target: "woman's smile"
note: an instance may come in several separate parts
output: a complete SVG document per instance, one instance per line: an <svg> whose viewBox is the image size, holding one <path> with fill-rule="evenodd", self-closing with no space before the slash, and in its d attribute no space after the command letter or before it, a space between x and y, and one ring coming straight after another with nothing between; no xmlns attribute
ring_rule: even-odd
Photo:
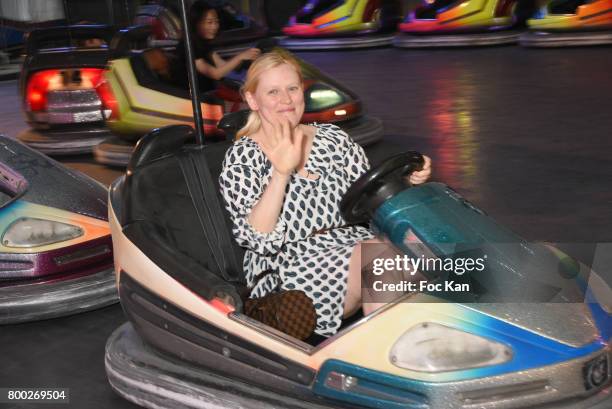
<svg viewBox="0 0 612 409"><path fill-rule="evenodd" d="M254 94L248 93L248 97L250 108L257 111L262 119L269 123L274 123L279 120L278 115L287 118L294 128L299 124L305 108L304 95L301 80L295 68L287 64L281 65L267 70L260 75L258 87Z"/></svg>

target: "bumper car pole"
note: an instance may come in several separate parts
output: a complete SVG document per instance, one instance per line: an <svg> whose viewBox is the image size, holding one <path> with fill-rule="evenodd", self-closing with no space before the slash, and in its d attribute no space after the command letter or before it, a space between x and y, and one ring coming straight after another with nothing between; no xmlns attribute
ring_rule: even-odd
<svg viewBox="0 0 612 409"><path fill-rule="evenodd" d="M110 25L114 25L115 24L113 4L113 0L106 0L106 4L109 15Z"/></svg>
<svg viewBox="0 0 612 409"><path fill-rule="evenodd" d="M181 10L181 16L184 28L186 60L187 60L188 78L194 116L194 124L196 132L196 141L198 145L204 145L204 136L202 113L200 102L198 82L196 74L195 63L193 59L193 48L191 40L191 34L187 14L187 9L185 0L180 0Z"/></svg>

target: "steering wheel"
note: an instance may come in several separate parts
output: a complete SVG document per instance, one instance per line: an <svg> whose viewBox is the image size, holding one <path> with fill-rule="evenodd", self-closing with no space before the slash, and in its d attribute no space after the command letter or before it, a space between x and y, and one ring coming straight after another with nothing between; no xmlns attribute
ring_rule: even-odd
<svg viewBox="0 0 612 409"><path fill-rule="evenodd" d="M344 195L340 203L340 210L345 220L349 223L354 224L368 221L381 204L403 190L412 186L404 177L417 170L421 170L424 164L424 158L419 152L409 151L391 157L377 167L371 169L354 182Z"/></svg>

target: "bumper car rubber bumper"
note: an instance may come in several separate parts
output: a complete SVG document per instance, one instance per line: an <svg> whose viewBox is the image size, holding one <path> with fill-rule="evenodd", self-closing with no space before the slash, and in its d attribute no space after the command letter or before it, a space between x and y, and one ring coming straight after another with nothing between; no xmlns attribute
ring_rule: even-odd
<svg viewBox="0 0 612 409"><path fill-rule="evenodd" d="M46 130L28 129L20 133L16 138L32 148L48 155L74 155L91 153L94 147L109 137L111 133L105 126L89 128L62 130Z"/></svg>
<svg viewBox="0 0 612 409"><path fill-rule="evenodd" d="M302 38L298 37L285 37L280 39L279 44L282 47L291 50L311 50L344 49L355 49L381 47L390 46L393 40L393 34L377 34L335 37Z"/></svg>
<svg viewBox="0 0 612 409"><path fill-rule="evenodd" d="M612 29L606 31L602 30L584 31L543 31L535 30L526 32L521 35L519 41L521 46L527 47L540 48L570 47L577 46L586 46L607 45L612 44Z"/></svg>
<svg viewBox="0 0 612 409"><path fill-rule="evenodd" d="M94 148L94 157L96 162L110 166L123 167L127 166L135 145L115 136L105 140ZM380 140L383 134L383 125L381 120L377 118L365 116L340 123L337 124L351 136L354 141L363 146L367 146Z"/></svg>
<svg viewBox="0 0 612 409"><path fill-rule="evenodd" d="M118 296L115 283L115 275L112 266L95 274L55 280L27 282L9 286L0 287L0 324L9 324L53 318L92 310L118 302Z"/></svg>
<svg viewBox="0 0 612 409"><path fill-rule="evenodd" d="M270 408L321 409L330 407L299 400L249 385L199 369L177 359L160 354L143 342L130 323L125 323L112 333L107 342L105 354L105 366L108 379L113 390L126 399L139 405L150 408L206 408L217 407L259 409Z"/></svg>
<svg viewBox="0 0 612 409"><path fill-rule="evenodd" d="M135 144L120 138L116 136L112 136L96 146L93 151L95 161L105 165L119 167L125 167L128 163L135 146Z"/></svg>
<svg viewBox="0 0 612 409"><path fill-rule="evenodd" d="M303 402L296 399L221 376L178 359L159 353L143 342L129 322L116 329L107 341L105 355L105 365L107 376L112 388L120 395L130 401L142 406L152 408L185 408L236 407L253 409L266 408L322 408L345 407L340 401L337 406L331 401L321 401L321 405L311 402ZM543 390L543 395L534 394L527 389L527 394L517 401L516 397L504 401L504 396L494 395L498 408L511 409L522 407L533 407L532 405L522 406L526 402L531 402L543 409L608 409L611 401L610 391L612 387L609 382L606 387L585 397L555 400L553 396L560 392L553 389ZM423 386L432 400L430 404L448 402L448 408L464 407L464 403L457 400L458 389L487 386L495 390L504 391L503 383L512 382L525 386L525 378L514 374L508 374L508 379L487 379L483 384L481 380L474 380L460 384L435 383ZM582 368L584 359L560 364L555 370L559 373L570 368ZM550 372L548 368L537 368L530 371L530 374L539 378ZM424 409L443 406L425 404L417 406ZM550 398L554 399L545 403Z"/></svg>
<svg viewBox="0 0 612 409"><path fill-rule="evenodd" d="M501 30L478 33L441 33L419 34L401 33L397 34L393 40L393 46L401 48L430 48L488 46L514 44L518 42L521 32L516 30Z"/></svg>

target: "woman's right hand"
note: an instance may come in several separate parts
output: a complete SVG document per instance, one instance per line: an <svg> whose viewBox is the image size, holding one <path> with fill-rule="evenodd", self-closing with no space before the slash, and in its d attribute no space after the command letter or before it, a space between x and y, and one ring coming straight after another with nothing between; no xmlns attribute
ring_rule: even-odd
<svg viewBox="0 0 612 409"><path fill-rule="evenodd" d="M250 48L248 49L243 51L239 54L240 60L249 61L253 60L258 57L261 53L261 50L257 48Z"/></svg>
<svg viewBox="0 0 612 409"><path fill-rule="evenodd" d="M304 134L300 126L293 128L290 122L287 118L283 117L271 124L272 129L267 130L266 137L261 140L261 148L276 172L284 176L291 175L301 163L303 157L304 147Z"/></svg>

